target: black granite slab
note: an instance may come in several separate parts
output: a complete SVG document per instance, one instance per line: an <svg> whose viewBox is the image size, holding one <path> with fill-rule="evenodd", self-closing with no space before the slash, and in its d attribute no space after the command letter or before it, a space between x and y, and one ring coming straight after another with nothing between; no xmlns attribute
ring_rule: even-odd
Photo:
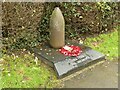
<svg viewBox="0 0 120 90"><path fill-rule="evenodd" d="M62 54L58 51L60 49L55 49L49 46L49 44L46 44L41 47L42 48L38 47L32 48L31 51L35 53L36 56L44 62L48 64L50 66L54 68L57 73L58 77L60 77L68 73L69 72L78 68L86 65L87 64L96 60L100 60L105 58L105 55L97 51L96 51L89 47L82 45L84 44L80 44L73 42L67 42L66 45L75 45L81 47L82 51L83 51L79 56L75 57L66 56Z"/></svg>

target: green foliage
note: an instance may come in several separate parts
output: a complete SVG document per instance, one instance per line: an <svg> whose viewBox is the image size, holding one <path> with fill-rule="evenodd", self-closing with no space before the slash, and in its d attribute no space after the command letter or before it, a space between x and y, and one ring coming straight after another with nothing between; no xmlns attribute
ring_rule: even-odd
<svg viewBox="0 0 120 90"><path fill-rule="evenodd" d="M43 4L41 3L24 2L14 2L12 3L8 2L4 2L6 3L2 3L2 12L3 10L2 17L2 22L3 22L2 26L3 42L4 46L8 49L8 48L11 49L20 48L33 47L37 45L38 43L38 38L37 40L38 34L39 32L37 31L38 23L39 23L41 18L40 18L42 14L43 6Z"/></svg>
<svg viewBox="0 0 120 90"><path fill-rule="evenodd" d="M67 38L75 38L73 37L79 38L80 35L93 34L98 33L96 34L102 33L113 30L114 26L118 25L117 24L116 20L118 20L118 16L117 13L118 9L115 9L118 7L118 3L114 3L106 2L107 3L102 2L94 3L76 2L72 2L68 3L69 2L65 2L61 3L46 3L44 4L45 10L43 17L43 20L41 22L39 32L43 35L42 37L43 41L45 37L46 38L49 39L49 19L52 12L54 8L58 6L61 10L64 16L65 20L66 39ZM43 34L47 32L47 36L46 34Z"/></svg>
<svg viewBox="0 0 120 90"><path fill-rule="evenodd" d="M47 6L47 2L45 6L44 4L44 9L42 17L40 23L40 27L38 28L39 34L38 38L39 42L45 41L44 42L49 39L48 34L49 36L49 23L50 15L51 15L53 10L52 6L56 6L53 4L52 3Z"/></svg>
<svg viewBox="0 0 120 90"><path fill-rule="evenodd" d="M34 3L25 2L23 3L3 3L2 6L3 12L2 19L3 23L2 27L3 39L3 43L6 48L14 49L16 48L20 48L33 47L48 40L49 40L49 24L50 16L55 7L60 7L65 19L65 27L66 39L68 39L79 38L80 36L94 34L98 34L110 31L117 25L119 21L118 16L118 9L119 3L111 2L67 2L59 3L61 2L56 2Z"/></svg>
<svg viewBox="0 0 120 90"><path fill-rule="evenodd" d="M118 14L116 10L118 8L118 4L116 3L100 2L102 3L98 2L97 5L98 11L102 12L101 13L100 21L101 25L101 29L104 30L101 32L110 31L110 29L113 29L116 25L115 24L119 23L115 21L118 20Z"/></svg>
<svg viewBox="0 0 120 90"><path fill-rule="evenodd" d="M96 37L87 38L84 42L85 42L85 44L93 48L94 49L99 51L105 54L106 55L106 59L111 60L112 60L117 57L118 59L118 32L116 29L114 32L107 34L102 34Z"/></svg>
<svg viewBox="0 0 120 90"><path fill-rule="evenodd" d="M29 46L29 47L33 47L37 45L38 44L37 37L37 33L35 32L29 32L29 30L25 30L25 31L20 32L22 33L17 33L18 35L17 34L16 39L14 36L6 38L5 39L4 41L7 41L2 43L5 44L3 45L7 44L7 47L12 49L19 48L17 49L24 48L25 48Z"/></svg>
<svg viewBox="0 0 120 90"><path fill-rule="evenodd" d="M2 72L2 76L1 78L2 82L1 86L4 88L46 88L44 87L50 88L54 87L58 84L58 80L57 82L55 75L53 75L52 70L47 67L31 54L30 53L28 54L20 55L18 56L13 54L11 55L7 55L5 54L0 60L1 64L0 65L2 66L1 68Z"/></svg>

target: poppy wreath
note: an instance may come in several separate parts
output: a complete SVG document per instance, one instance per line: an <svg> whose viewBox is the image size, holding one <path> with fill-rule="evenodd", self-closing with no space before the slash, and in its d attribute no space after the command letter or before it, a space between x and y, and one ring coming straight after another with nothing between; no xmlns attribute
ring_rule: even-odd
<svg viewBox="0 0 120 90"><path fill-rule="evenodd" d="M65 46L60 49L59 48L60 53L64 54L66 56L76 56L80 55L82 51L80 47L72 45L70 46Z"/></svg>

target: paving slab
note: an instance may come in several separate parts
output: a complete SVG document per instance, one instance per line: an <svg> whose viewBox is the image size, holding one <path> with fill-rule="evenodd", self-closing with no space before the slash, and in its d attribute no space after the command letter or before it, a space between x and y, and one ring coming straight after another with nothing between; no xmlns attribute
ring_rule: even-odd
<svg viewBox="0 0 120 90"><path fill-rule="evenodd" d="M92 69L87 70L76 76L63 82L63 87L66 88L118 88L118 63L116 60L115 62L111 61L105 61L104 63L96 66Z"/></svg>

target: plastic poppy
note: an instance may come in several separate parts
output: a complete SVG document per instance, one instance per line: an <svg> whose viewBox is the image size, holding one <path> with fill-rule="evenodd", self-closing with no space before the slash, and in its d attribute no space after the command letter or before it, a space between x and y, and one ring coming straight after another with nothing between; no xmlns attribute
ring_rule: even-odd
<svg viewBox="0 0 120 90"><path fill-rule="evenodd" d="M72 46L66 46L68 45L65 46L60 49L59 48L60 53L64 54L66 56L76 56L80 55L82 51L80 47L71 45Z"/></svg>

